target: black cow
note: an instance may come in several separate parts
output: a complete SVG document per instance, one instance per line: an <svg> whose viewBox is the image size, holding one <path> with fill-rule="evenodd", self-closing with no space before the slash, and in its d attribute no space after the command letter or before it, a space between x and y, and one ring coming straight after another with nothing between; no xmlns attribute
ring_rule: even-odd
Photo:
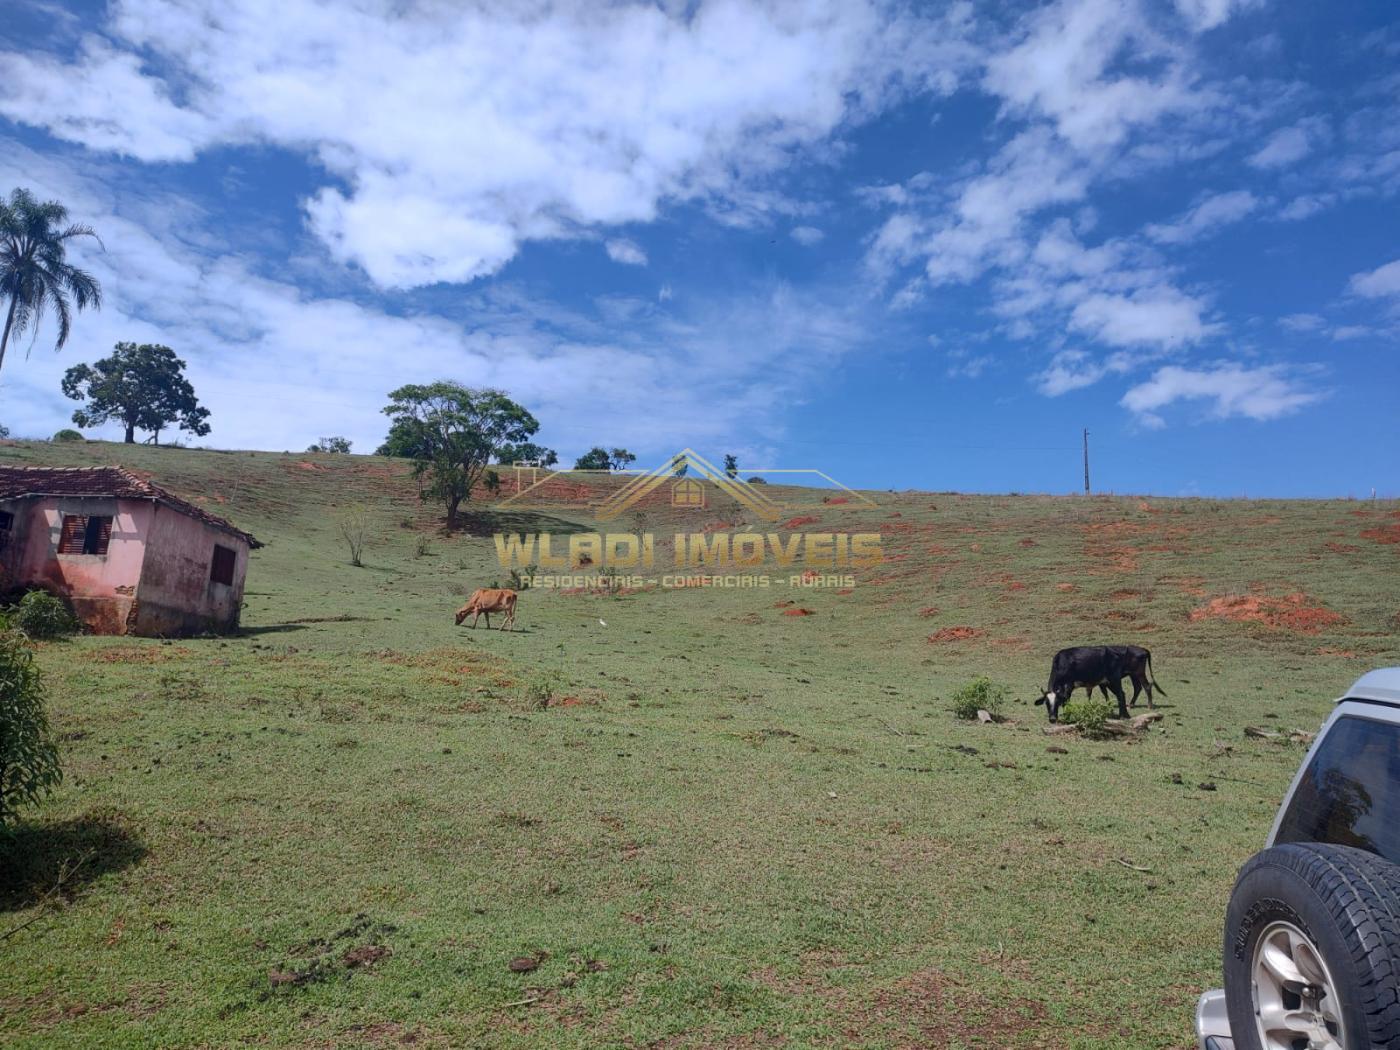
<svg viewBox="0 0 1400 1050"><path fill-rule="evenodd" d="M1057 722L1060 708L1069 701L1075 689L1083 686L1090 695L1095 687L1112 691L1118 702L1120 718L1128 718L1127 703L1121 684L1123 677L1131 677L1134 687L1132 702L1134 707L1141 692L1146 691L1150 707L1154 706L1153 687L1165 696L1165 691L1156 683L1152 672L1150 651L1139 646L1118 645L1070 647L1059 651L1053 658L1049 683L1044 693L1035 701L1036 705L1046 705L1051 723Z"/></svg>

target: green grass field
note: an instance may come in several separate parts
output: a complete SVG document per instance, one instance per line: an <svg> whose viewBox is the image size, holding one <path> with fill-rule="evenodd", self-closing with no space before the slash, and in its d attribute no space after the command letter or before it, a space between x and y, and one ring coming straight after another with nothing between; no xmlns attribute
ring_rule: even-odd
<svg viewBox="0 0 1400 1050"><path fill-rule="evenodd" d="M877 505L823 503L830 491L769 488L812 528L882 532L887 563L858 571L855 590L648 590L626 595L525 591L516 633L455 628L451 614L471 588L503 580L488 533L501 521L526 529L592 527L585 506L481 511L466 531L443 536L401 463L364 457L223 453L108 445L8 445L0 462L130 465L258 535L240 637L171 641L86 637L40 647L67 779L10 842L0 875L0 1043L15 1047L203 1046L796 1047L1189 1047L1195 996L1218 981L1222 913L1236 867L1261 844L1302 747L1244 735L1245 726L1315 730L1335 696L1366 668L1399 660L1400 520L1394 504L870 493ZM1131 641L1152 648L1165 719L1138 743L1047 736L1033 698L1057 647ZM1013 689L1007 724L986 726L954 720L947 697L979 673ZM349 567L336 518L363 503L375 522L362 569ZM647 508L645 526L663 533L739 517L720 501L703 512ZM1215 610L1260 610L1272 623L1191 614L1222 597Z"/></svg>

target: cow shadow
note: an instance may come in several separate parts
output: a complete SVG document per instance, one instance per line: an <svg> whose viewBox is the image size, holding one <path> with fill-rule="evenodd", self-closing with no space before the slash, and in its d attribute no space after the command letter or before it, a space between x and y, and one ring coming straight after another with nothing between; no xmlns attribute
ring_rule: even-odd
<svg viewBox="0 0 1400 1050"><path fill-rule="evenodd" d="M139 863L147 855L147 849L128 817L115 810L95 810L81 816L64 820L21 824L6 832L0 832L0 912L16 911L52 900L71 901L96 880Z"/></svg>

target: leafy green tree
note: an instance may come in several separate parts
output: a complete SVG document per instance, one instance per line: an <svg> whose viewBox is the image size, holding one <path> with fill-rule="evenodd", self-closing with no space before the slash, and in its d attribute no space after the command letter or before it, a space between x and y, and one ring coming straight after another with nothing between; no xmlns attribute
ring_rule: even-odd
<svg viewBox="0 0 1400 1050"><path fill-rule="evenodd" d="M112 419L122 423L125 429L125 443L134 443L136 429L148 431L157 445L162 430L172 425L198 436L209 434L208 411L199 404L191 385L184 375L185 363L168 346L122 342L116 344L113 354L91 365L85 364L68 369L62 381L63 394L75 400L87 399L87 404L74 412L72 420L81 427L96 427Z"/></svg>
<svg viewBox="0 0 1400 1050"><path fill-rule="evenodd" d="M350 454L352 445L351 440L341 436L332 436L330 437L323 437L308 447L307 453Z"/></svg>
<svg viewBox="0 0 1400 1050"><path fill-rule="evenodd" d="M610 452L611 468L614 470L623 470L629 467L632 463L636 461L637 457L624 448L613 448Z"/></svg>
<svg viewBox="0 0 1400 1050"><path fill-rule="evenodd" d="M60 443L69 442L77 442L85 440L83 436L79 431L69 428L64 428L56 432L51 439L51 441Z"/></svg>
<svg viewBox="0 0 1400 1050"><path fill-rule="evenodd" d="M725 454L724 459L723 467L727 476L732 479L737 477L739 471L737 457L733 454Z"/></svg>
<svg viewBox="0 0 1400 1050"><path fill-rule="evenodd" d="M8 300L4 325L0 338L0 366L3 362L10 336L37 327L46 311L52 309L57 319L58 331L55 350L63 348L69 336L73 309L100 308L101 296L100 284L90 274L66 262L67 242L78 237L97 236L89 226L69 223L67 210L55 200L41 203L27 190L15 187L7 201L0 199L0 301Z"/></svg>
<svg viewBox="0 0 1400 1050"><path fill-rule="evenodd" d="M558 455L554 450L531 442L517 444L508 444L502 447L498 455L498 462L506 466L519 462L537 463L540 467L550 467L558 464Z"/></svg>
<svg viewBox="0 0 1400 1050"><path fill-rule="evenodd" d="M36 803L61 781L62 773L57 749L50 732L45 705L45 696L40 670L34 665L32 650L24 638L15 632L0 632L0 829L12 822L20 805Z"/></svg>
<svg viewBox="0 0 1400 1050"><path fill-rule="evenodd" d="M470 499L475 486L483 480L488 466L506 446L526 443L540 427L537 420L525 409L498 390L470 388L454 382L440 381L424 385L406 385L390 393L390 403L383 411L392 419L390 433L380 453L411 457L422 498L438 500L446 506L448 528L455 527L460 502Z"/></svg>
<svg viewBox="0 0 1400 1050"><path fill-rule="evenodd" d="M609 451L596 445L575 461L575 470L587 470L610 471L612 467L612 459Z"/></svg>

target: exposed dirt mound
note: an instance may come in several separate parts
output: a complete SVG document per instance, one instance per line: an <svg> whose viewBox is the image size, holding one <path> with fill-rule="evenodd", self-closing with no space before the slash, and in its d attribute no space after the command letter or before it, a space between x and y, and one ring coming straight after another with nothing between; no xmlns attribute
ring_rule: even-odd
<svg viewBox="0 0 1400 1050"><path fill-rule="evenodd" d="M1301 633L1316 634L1323 628L1347 623L1345 616L1324 607L1300 592L1278 598L1250 595L1223 596L1215 598L1191 611L1190 620L1222 619L1240 622L1259 622L1273 628L1293 630Z"/></svg>
<svg viewBox="0 0 1400 1050"><path fill-rule="evenodd" d="M935 616L939 613L939 607L927 606L919 609L918 615L925 618Z"/></svg>
<svg viewBox="0 0 1400 1050"><path fill-rule="evenodd" d="M1400 544L1400 523L1362 530L1360 534L1362 538L1369 539L1382 544Z"/></svg>
<svg viewBox="0 0 1400 1050"><path fill-rule="evenodd" d="M784 610L783 615L788 616L808 616L815 615L813 610L800 607L789 608Z"/></svg>
<svg viewBox="0 0 1400 1050"><path fill-rule="evenodd" d="M794 529L808 525L817 523L821 520L815 516L797 516L783 523L781 527L785 529Z"/></svg>
<svg viewBox="0 0 1400 1050"><path fill-rule="evenodd" d="M968 626L951 626L941 629L927 637L929 642L938 643L967 640L981 636L984 632L980 629Z"/></svg>

